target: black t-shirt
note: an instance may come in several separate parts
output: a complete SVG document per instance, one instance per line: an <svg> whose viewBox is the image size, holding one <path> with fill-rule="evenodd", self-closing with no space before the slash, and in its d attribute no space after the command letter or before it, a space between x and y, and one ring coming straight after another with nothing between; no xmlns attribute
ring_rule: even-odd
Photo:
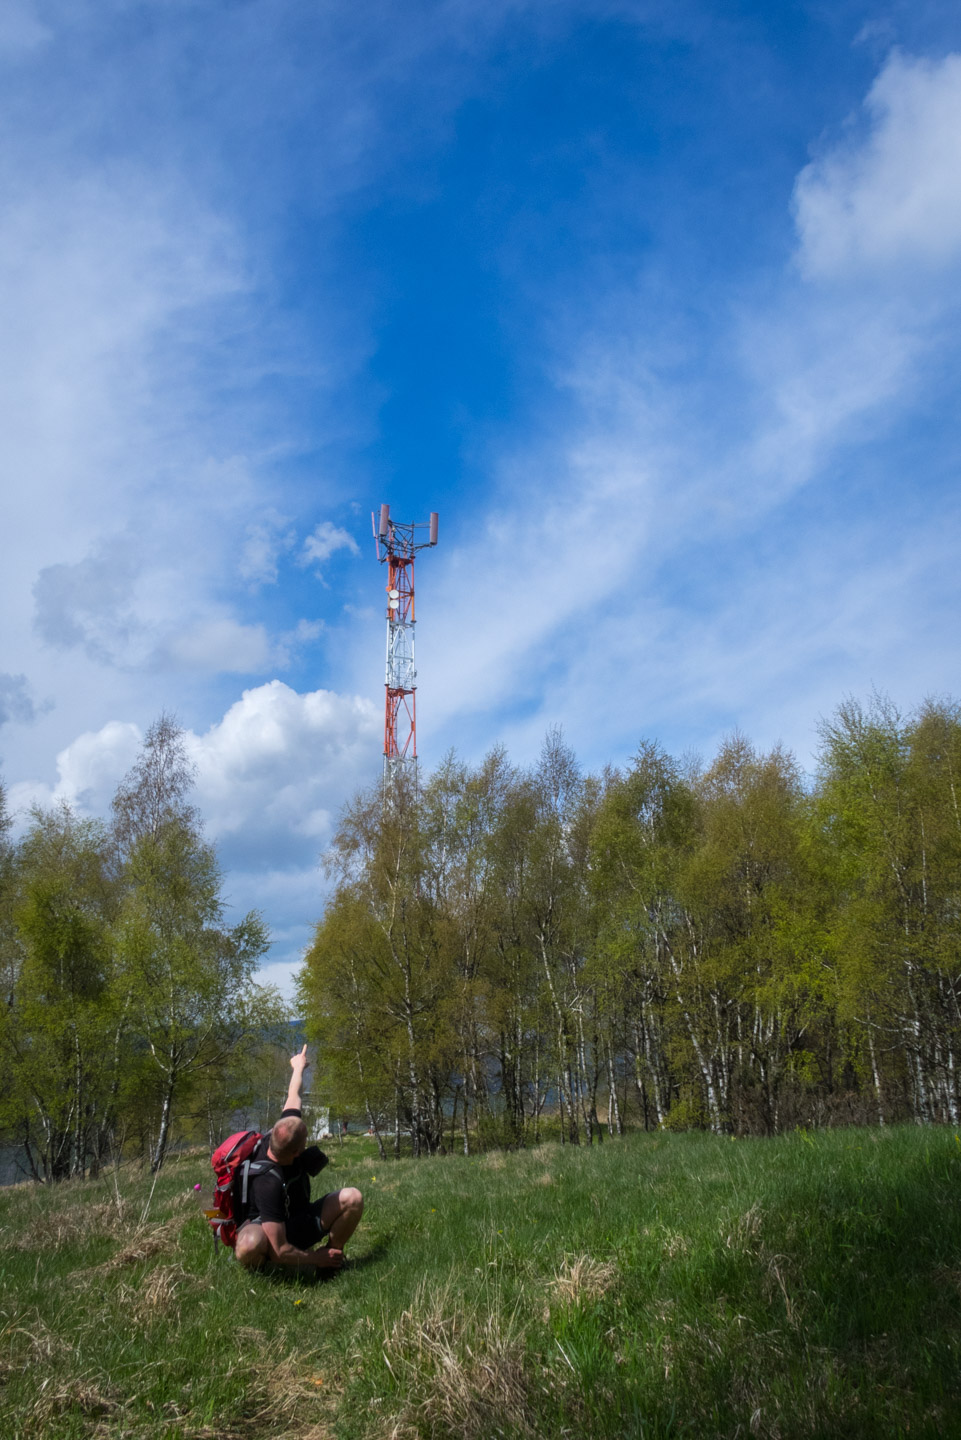
<svg viewBox="0 0 961 1440"><path fill-rule="evenodd" d="M316 1145L308 1147L292 1164L284 1166L270 1160L267 1153L270 1141L269 1133L258 1144L251 1159L255 1161L266 1161L271 1168L251 1177L246 1217L284 1224L289 1218L307 1210L310 1205L310 1177L317 1175L328 1163L328 1157ZM300 1109L285 1109L280 1118L290 1116L301 1117Z"/></svg>

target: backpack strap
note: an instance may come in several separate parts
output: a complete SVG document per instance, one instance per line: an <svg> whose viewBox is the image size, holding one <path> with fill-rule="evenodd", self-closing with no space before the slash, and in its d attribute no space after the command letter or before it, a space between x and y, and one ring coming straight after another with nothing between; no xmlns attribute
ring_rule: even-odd
<svg viewBox="0 0 961 1440"><path fill-rule="evenodd" d="M239 1213L242 1218L242 1222L259 1220L259 1215L250 1215L246 1214L250 1178L273 1172L281 1182L284 1194L285 1212L289 1214L289 1204L288 1185L279 1166L267 1160L247 1160L238 1167L238 1178L240 1178Z"/></svg>

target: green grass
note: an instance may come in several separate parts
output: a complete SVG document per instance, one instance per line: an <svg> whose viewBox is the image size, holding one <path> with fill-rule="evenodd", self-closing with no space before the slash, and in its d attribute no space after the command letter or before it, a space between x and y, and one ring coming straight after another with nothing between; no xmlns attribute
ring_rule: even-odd
<svg viewBox="0 0 961 1440"><path fill-rule="evenodd" d="M590 1150L548 1145L526 1153L382 1163L359 1136L336 1148L328 1185L358 1183L369 1205L346 1272L325 1283L246 1273L212 1243L192 1184L211 1175L204 1156L174 1161L162 1174L148 1207L149 1179L133 1171L49 1190L26 1186L0 1192L0 1434L12 1437L182 1437L191 1440L458 1437L816 1437L961 1436L961 1142L950 1129L804 1132L775 1140L734 1141L701 1135L637 1135Z"/></svg>

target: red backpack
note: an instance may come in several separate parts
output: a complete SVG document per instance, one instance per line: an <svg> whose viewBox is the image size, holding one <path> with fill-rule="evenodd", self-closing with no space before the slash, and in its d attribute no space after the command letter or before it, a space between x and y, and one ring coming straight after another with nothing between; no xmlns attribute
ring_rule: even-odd
<svg viewBox="0 0 961 1440"><path fill-rule="evenodd" d="M263 1137L259 1131L244 1131L230 1136L214 1151L210 1162L217 1178L213 1194L213 1209L205 1212L214 1235L230 1248L235 1248L237 1231L244 1218L247 1207L250 1177L272 1170L281 1173L277 1163L266 1159L255 1161L251 1158Z"/></svg>

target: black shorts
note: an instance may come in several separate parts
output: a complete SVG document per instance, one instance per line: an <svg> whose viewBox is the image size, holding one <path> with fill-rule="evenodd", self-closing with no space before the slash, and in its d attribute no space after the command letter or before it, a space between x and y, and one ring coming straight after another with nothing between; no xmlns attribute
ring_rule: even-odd
<svg viewBox="0 0 961 1440"><path fill-rule="evenodd" d="M328 1196L326 1195L310 1203L307 1209L298 1211L289 1217L286 1223L286 1232L287 1240L298 1249L307 1250L322 1240L328 1232L329 1227L324 1227L321 1220L321 1211Z"/></svg>

